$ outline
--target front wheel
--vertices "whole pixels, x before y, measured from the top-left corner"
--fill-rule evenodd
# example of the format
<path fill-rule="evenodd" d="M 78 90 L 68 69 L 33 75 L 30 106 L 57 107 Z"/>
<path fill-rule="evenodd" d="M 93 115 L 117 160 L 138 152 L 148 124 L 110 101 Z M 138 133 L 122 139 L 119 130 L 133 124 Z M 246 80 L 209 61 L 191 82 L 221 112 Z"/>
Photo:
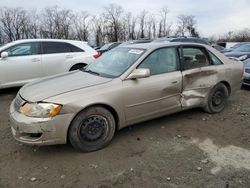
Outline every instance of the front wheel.
<path fill-rule="evenodd" d="M 115 129 L 115 121 L 113 116 L 110 111 L 102 107 L 91 107 L 85 110 L 84 110 L 77 115 L 71 124 L 70 128 L 69 129 L 69 139 L 73 147 L 78 150 L 84 152 L 89 152 L 101 149 L 108 145 L 109 143 L 112 139 L 114 135 Z"/>
<path fill-rule="evenodd" d="M 209 94 L 207 103 L 204 109 L 206 112 L 211 113 L 218 113 L 224 110 L 227 99 L 229 95 L 228 89 L 227 88 L 223 83 L 219 83 L 211 90 Z"/>

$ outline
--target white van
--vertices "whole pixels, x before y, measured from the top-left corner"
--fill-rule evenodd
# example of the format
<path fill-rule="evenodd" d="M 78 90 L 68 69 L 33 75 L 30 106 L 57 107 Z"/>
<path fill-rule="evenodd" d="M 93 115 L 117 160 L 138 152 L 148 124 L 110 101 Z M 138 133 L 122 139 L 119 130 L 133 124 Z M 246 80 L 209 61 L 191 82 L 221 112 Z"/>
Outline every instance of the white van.
<path fill-rule="evenodd" d="M 9 43 L 0 47 L 0 89 L 10 87 L 21 86 L 27 83 L 43 77 L 79 69 L 85 66 L 91 62 L 98 57 L 98 53 L 87 44 L 87 42 L 71 40 L 49 39 L 29 39 L 25 40 L 20 40 Z"/>

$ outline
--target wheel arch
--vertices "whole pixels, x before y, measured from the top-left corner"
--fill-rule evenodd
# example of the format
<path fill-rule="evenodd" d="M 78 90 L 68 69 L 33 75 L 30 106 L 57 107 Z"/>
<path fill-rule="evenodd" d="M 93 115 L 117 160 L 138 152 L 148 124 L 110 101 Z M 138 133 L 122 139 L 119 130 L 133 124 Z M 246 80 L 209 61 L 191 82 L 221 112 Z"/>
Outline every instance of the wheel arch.
<path fill-rule="evenodd" d="M 95 103 L 97 104 L 92 104 L 83 108 L 84 109 L 79 110 L 76 114 L 72 119 L 70 122 L 70 124 L 67 129 L 67 144 L 69 140 L 69 130 L 72 123 L 79 113 L 80 113 L 85 110 L 89 108 L 96 107 L 102 107 L 108 110 L 113 116 L 115 120 L 115 124 L 116 128 L 114 129 L 118 130 L 119 129 L 120 119 L 119 121 L 119 116 L 116 110 L 110 105 L 102 103 Z"/>
<path fill-rule="evenodd" d="M 69 67 L 69 71 L 71 71 L 73 67 L 80 66 L 80 65 L 85 66 L 87 65 L 87 63 L 79 62 L 80 63 L 73 64 Z"/>
<path fill-rule="evenodd" d="M 224 81 L 219 82 L 223 84 L 226 86 L 226 87 L 228 91 L 228 94 L 230 97 L 231 93 L 231 87 L 229 83 L 230 82 Z"/>

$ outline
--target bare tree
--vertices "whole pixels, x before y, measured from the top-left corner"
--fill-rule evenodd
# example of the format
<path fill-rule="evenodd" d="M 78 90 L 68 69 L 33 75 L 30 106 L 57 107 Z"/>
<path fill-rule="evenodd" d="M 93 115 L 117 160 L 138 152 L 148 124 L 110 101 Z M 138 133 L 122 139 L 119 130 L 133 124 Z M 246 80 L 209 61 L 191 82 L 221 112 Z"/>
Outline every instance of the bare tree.
<path fill-rule="evenodd" d="M 127 12 L 124 16 L 123 23 L 123 29 L 125 36 L 124 40 L 129 40 L 133 39 L 131 40 L 135 39 L 135 32 L 136 22 L 136 18 L 132 16 L 132 13 L 131 12 Z"/>
<path fill-rule="evenodd" d="M 160 21 L 162 26 L 160 27 L 162 27 L 161 32 L 163 32 L 159 35 L 164 36 L 169 36 L 171 31 L 171 28 L 172 24 L 168 24 L 167 21 L 167 16 L 169 12 L 168 6 L 167 8 L 166 6 L 164 7 L 160 10 L 160 14 L 161 18 Z"/>
<path fill-rule="evenodd" d="M 197 21 L 196 21 L 194 16 L 192 15 L 187 15 L 185 19 L 186 21 L 186 28 L 189 33 L 190 36 L 197 37 L 199 36 L 198 32 L 196 31 L 196 27 Z"/>
<path fill-rule="evenodd" d="M 185 36 L 185 33 L 188 32 L 190 36 L 198 37 L 199 35 L 197 31 L 196 30 L 196 25 L 197 23 L 194 16 L 190 15 L 185 15 L 183 14 L 178 16 L 177 29 L 176 33 L 182 35 L 180 36 Z"/>
<path fill-rule="evenodd" d="M 27 15 L 27 12 L 21 8 L 9 8 L 5 7 L 1 9 L 0 14 L 0 28 L 1 28 L 3 33 L 7 36 L 7 40 L 10 41 L 17 40 L 22 38 L 26 38 L 29 36 L 27 32 L 28 32 L 29 19 Z"/>
<path fill-rule="evenodd" d="M 118 5 L 114 4 L 110 4 L 109 6 L 104 8 L 104 10 L 105 10 L 103 14 L 105 21 L 107 32 L 107 36 L 109 37 L 110 41 L 112 41 L 114 42 L 119 40 L 119 35 L 121 31 L 121 20 L 122 14 L 124 11 L 122 7 Z"/>
<path fill-rule="evenodd" d="M 129 39 L 133 39 L 132 40 L 136 39 L 136 29 L 135 31 L 137 19 L 134 17 L 132 19 L 131 30 Z"/>
<path fill-rule="evenodd" d="M 30 10 L 28 11 L 22 8 L 16 8 L 0 7 L 0 43 L 4 43 L 25 38 L 51 38 L 74 39 L 88 41 L 100 45 L 106 42 L 132 40 L 145 37 L 152 38 L 168 36 L 172 33 L 172 24 L 168 19 L 169 8 L 163 7 L 157 15 L 150 13 L 145 10 L 141 11 L 138 16 L 134 16 L 129 12 L 125 12 L 121 6 L 115 4 L 111 4 L 103 9 L 103 14 L 91 16 L 86 11 L 76 12 L 66 9 L 62 9 L 56 6 L 54 7 L 48 7 L 38 12 L 35 10 Z M 176 25 L 177 27 L 175 34 L 183 36 L 186 35 L 195 36 L 199 36 L 197 29 L 197 22 L 194 16 L 181 14 L 183 15 L 179 15 Z M 238 31 L 231 31 L 218 37 L 213 37 L 213 40 L 239 42 L 250 41 L 250 29 L 246 28 Z"/>
<path fill-rule="evenodd" d="M 2 32 L 2 30 L 0 30 L 0 44 L 1 46 L 4 42 L 4 36 Z"/>
<path fill-rule="evenodd" d="M 29 34 L 29 38 L 39 38 L 40 36 L 40 29 L 39 31 L 40 27 L 39 29 L 40 25 L 40 21 L 39 16 L 36 11 L 37 10 L 32 10 L 28 15 L 30 19 L 29 20 L 28 30 Z"/>
<path fill-rule="evenodd" d="M 162 37 L 162 31 L 163 33 L 162 28 L 162 22 L 159 22 L 158 36 L 158 37 Z"/>
<path fill-rule="evenodd" d="M 145 10 L 141 11 L 141 12 L 138 18 L 139 22 L 140 31 L 139 38 L 145 38 L 145 31 L 146 17 L 148 13 L 146 10 Z"/>
<path fill-rule="evenodd" d="M 227 33 L 228 38 L 227 41 L 238 42 L 243 42 L 250 41 L 250 29 L 248 28 L 244 29 L 238 31 L 232 32 L 232 31 Z"/>
<path fill-rule="evenodd" d="M 147 35 L 149 39 L 157 37 L 155 36 L 156 34 L 156 20 L 154 15 L 152 14 L 151 13 L 148 17 L 147 21 L 147 25 L 146 23 L 148 29 L 147 30 L 148 34 Z"/>
<path fill-rule="evenodd" d="M 41 29 L 41 35 L 45 38 L 61 38 L 65 39 L 69 38 L 73 15 L 70 10 L 64 9 L 59 9 L 56 5 L 55 7 L 51 7 L 45 8 L 45 10 L 43 14 L 43 17 Z"/>
<path fill-rule="evenodd" d="M 88 41 L 89 35 L 90 16 L 89 15 L 87 11 L 83 11 L 80 13 L 75 15 L 74 20 L 74 28 L 76 36 L 76 39 L 86 41 Z"/>
<path fill-rule="evenodd" d="M 177 32 L 176 30 L 177 35 L 180 34 L 178 35 L 185 36 L 186 28 L 187 30 L 186 25 L 186 16 L 182 14 L 183 15 L 179 15 L 178 17 L 177 26 Z"/>
<path fill-rule="evenodd" d="M 96 17 L 98 16 L 93 16 L 90 22 L 93 23 L 90 26 L 90 27 L 93 32 L 92 31 L 93 35 L 92 37 L 94 38 L 95 42 L 96 45 L 98 46 L 102 45 L 105 41 L 104 25 L 104 21 L 102 17 L 103 16 Z"/>

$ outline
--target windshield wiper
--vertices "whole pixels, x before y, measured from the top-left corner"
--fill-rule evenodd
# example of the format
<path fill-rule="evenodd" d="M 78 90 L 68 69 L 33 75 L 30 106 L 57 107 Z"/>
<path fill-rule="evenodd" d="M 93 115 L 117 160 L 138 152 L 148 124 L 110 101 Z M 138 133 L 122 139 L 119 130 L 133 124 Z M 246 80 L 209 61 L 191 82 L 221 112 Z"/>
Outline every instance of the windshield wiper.
<path fill-rule="evenodd" d="M 87 73 L 98 75 L 99 77 L 100 73 L 90 70 L 84 70 L 84 72 L 89 72 Z"/>

